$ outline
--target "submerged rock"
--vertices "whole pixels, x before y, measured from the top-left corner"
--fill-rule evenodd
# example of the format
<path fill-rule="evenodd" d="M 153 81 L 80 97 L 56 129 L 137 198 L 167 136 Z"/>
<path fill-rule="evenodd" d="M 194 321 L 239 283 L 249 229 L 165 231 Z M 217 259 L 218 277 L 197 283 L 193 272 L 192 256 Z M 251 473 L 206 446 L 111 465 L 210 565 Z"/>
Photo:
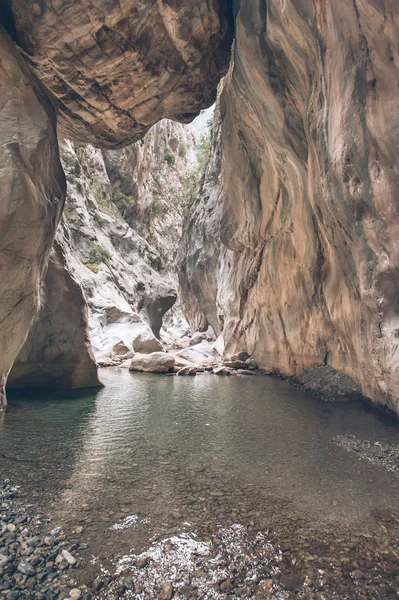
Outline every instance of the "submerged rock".
<path fill-rule="evenodd" d="M 136 354 L 132 360 L 129 367 L 130 371 L 139 371 L 159 373 L 166 373 L 173 369 L 175 365 L 175 359 L 172 355 L 162 352 L 155 352 L 150 354 Z"/>
<path fill-rule="evenodd" d="M 176 375 L 181 376 L 187 376 L 185 375 L 191 376 L 195 376 L 197 373 L 197 371 L 195 367 L 185 366 L 187 367 L 180 368 L 176 373 Z"/>

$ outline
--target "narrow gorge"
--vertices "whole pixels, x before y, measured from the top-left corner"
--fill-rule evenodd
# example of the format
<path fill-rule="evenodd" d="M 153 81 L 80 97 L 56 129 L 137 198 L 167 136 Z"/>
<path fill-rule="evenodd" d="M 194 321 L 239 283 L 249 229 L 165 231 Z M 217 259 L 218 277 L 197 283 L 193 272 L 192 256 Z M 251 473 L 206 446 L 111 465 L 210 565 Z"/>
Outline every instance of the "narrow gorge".
<path fill-rule="evenodd" d="M 136 598 L 149 599 L 296 598 L 395 598 L 398 590 L 399 477 L 399 5 L 391 0 L 0 0 L 0 469 L 0 595 L 7 600 L 30 598 L 39 600 Z"/>

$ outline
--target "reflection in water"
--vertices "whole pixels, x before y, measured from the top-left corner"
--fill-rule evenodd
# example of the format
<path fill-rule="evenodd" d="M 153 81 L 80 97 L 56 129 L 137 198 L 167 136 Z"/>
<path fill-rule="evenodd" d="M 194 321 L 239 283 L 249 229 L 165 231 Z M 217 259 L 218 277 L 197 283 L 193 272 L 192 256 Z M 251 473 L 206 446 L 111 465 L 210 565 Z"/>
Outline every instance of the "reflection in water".
<path fill-rule="evenodd" d="M 359 522 L 367 528 L 371 511 L 377 508 L 398 511 L 399 479 L 331 443 L 333 436 L 350 433 L 361 439 L 397 442 L 398 427 L 389 426 L 372 413 L 355 404 L 326 404 L 294 389 L 286 382 L 264 377 L 242 377 L 220 378 L 206 374 L 191 378 L 130 373 L 125 370 L 107 370 L 100 375 L 107 386 L 96 393 L 59 398 L 14 399 L 4 417 L 1 432 L 1 453 L 20 462 L 0 458 L 5 472 L 22 481 L 28 481 L 31 490 L 40 490 L 40 498 L 55 497 L 53 511 L 59 518 L 96 520 L 100 517 L 106 522 L 112 513 L 123 523 L 123 515 L 140 515 L 138 524 L 152 522 L 152 527 L 171 526 L 180 517 L 195 521 L 206 517 L 208 497 L 229 499 L 217 507 L 221 519 L 237 515 L 247 502 L 257 500 L 259 511 L 266 504 L 264 498 L 271 495 L 293 502 L 293 510 L 316 519 Z"/>

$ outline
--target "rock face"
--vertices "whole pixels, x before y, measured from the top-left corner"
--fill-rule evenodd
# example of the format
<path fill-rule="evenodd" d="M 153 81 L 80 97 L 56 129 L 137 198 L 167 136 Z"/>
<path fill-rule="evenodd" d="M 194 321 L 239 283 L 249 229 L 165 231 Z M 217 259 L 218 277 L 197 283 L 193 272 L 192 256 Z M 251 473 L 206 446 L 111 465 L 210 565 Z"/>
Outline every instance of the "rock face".
<path fill-rule="evenodd" d="M 100 385 L 88 335 L 87 306 L 81 288 L 73 278 L 67 268 L 61 247 L 57 243 L 51 256 L 42 292 L 43 297 L 39 314 L 20 353 L 9 375 L 8 388 L 65 388 L 70 389 L 96 386 Z"/>
<path fill-rule="evenodd" d="M 1 325 L 0 346 L 0 405 L 5 403 L 5 381 L 14 361 L 25 340 L 39 307 L 41 281 L 46 270 L 56 228 L 65 198 L 65 178 L 60 164 L 56 134 L 56 118 L 54 109 L 42 86 L 29 71 L 14 46 L 0 26 L 0 253 L 0 321 Z"/>
<path fill-rule="evenodd" d="M 153 344 L 152 351 L 162 349 L 160 342 L 154 338 L 166 333 L 163 327 L 166 313 L 167 326 L 181 324 L 181 319 L 175 311 L 169 314 L 177 299 L 177 280 L 174 272 L 175 250 L 181 233 L 183 202 L 186 191 L 180 180 L 196 167 L 194 147 L 195 141 L 190 129 L 165 119 L 149 132 L 142 141 L 121 150 L 104 152 L 89 145 L 74 144 L 68 141 L 62 144 L 62 161 L 68 181 L 68 195 L 59 233 L 60 243 L 65 250 L 68 267 L 82 288 L 88 303 L 90 335 L 96 360 L 103 364 L 114 358 L 114 347 L 120 342 L 132 351 L 134 340 L 142 334 Z M 165 159 L 172 150 L 175 141 L 177 145 L 174 165 L 169 165 Z M 167 223 L 169 235 L 163 235 Z M 179 153 L 179 147 L 184 147 L 185 153 Z M 169 197 L 164 198 L 165 190 Z"/>
<path fill-rule="evenodd" d="M 184 240 L 188 259 L 182 264 L 184 308 L 191 324 L 210 323 L 216 332 L 223 327 L 226 355 L 244 347 L 263 368 L 292 375 L 314 365 L 326 364 L 358 381 L 364 395 L 399 412 L 399 220 L 398 211 L 399 181 L 398 154 L 399 138 L 398 82 L 399 67 L 399 6 L 395 0 L 327 1 L 322 3 L 315 0 L 260 1 L 242 0 L 236 3 L 236 38 L 232 63 L 221 98 L 220 179 L 208 169 L 207 180 L 220 181 L 220 201 L 209 194 L 202 195 L 208 207 L 196 202 L 192 212 L 196 212 L 195 227 L 191 216 L 188 225 L 197 256 Z M 203 284 L 206 269 L 210 283 L 215 272 L 214 283 Z"/>
<path fill-rule="evenodd" d="M 5 0 L 2 4 L 3 20 L 13 38 L 24 51 L 34 72 L 47 88 L 50 94 L 57 99 L 60 131 L 64 137 L 110 147 L 122 146 L 137 140 L 155 123 L 165 117 L 174 117 L 187 123 L 201 110 L 214 102 L 216 86 L 228 63 L 232 34 L 230 1 L 224 0 L 135 0 L 127 2 L 81 0 L 74 2 L 15 0 Z"/>

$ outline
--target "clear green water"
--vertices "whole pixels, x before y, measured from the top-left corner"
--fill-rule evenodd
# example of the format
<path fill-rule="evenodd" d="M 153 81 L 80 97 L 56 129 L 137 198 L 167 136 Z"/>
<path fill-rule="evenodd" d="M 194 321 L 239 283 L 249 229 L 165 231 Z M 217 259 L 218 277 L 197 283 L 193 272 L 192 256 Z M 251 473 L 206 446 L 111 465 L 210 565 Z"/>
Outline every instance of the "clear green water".
<path fill-rule="evenodd" d="M 66 502 L 73 510 L 90 509 L 108 512 L 129 505 L 151 517 L 166 518 L 170 511 L 181 508 L 187 496 L 200 497 L 222 484 L 233 489 L 248 485 L 294 502 L 297 510 L 321 515 L 323 519 L 367 520 L 375 507 L 398 511 L 399 505 L 399 479 L 330 442 L 333 436 L 350 433 L 361 439 L 398 442 L 398 426 L 384 417 L 366 411 L 362 405 L 325 403 L 298 391 L 285 382 L 265 377 L 243 377 L 219 378 L 207 374 L 191 378 L 130 373 L 125 370 L 107 370 L 101 372 L 105 387 L 95 393 L 73 394 L 62 397 L 20 397 L 11 399 L 9 410 L 0 417 L 1 464 L 6 474 L 10 473 L 29 488 L 31 498 L 54 498 L 60 509 Z"/>
<path fill-rule="evenodd" d="M 100 375 L 106 387 L 94 392 L 12 397 L 8 411 L 0 414 L 0 473 L 21 487 L 23 502 L 32 504 L 35 512 L 65 527 L 69 539 L 77 539 L 85 565 L 79 575 L 82 583 L 92 580 L 101 570 L 127 569 L 145 590 L 139 598 L 155 598 L 162 583 L 172 576 L 175 586 L 191 585 L 195 592 L 189 596 L 183 593 L 177 597 L 210 598 L 225 597 L 214 590 L 221 572 L 229 573 L 239 562 L 238 572 L 254 546 L 270 553 L 275 574 L 296 568 L 317 586 L 329 585 L 333 595 L 344 598 L 386 597 L 387 590 L 394 590 L 397 530 L 399 519 L 399 477 L 330 441 L 335 437 L 350 434 L 361 440 L 398 445 L 398 424 L 355 403 L 325 403 L 293 388 L 289 383 L 266 377 L 218 377 L 208 374 L 186 377 L 133 374 L 121 369 L 104 369 Z M 216 530 L 228 539 L 217 557 L 192 562 L 202 546 L 217 553 L 212 540 Z M 363 597 L 357 583 L 341 569 L 355 570 L 361 567 L 371 578 Z M 262 576 L 262 569 L 252 557 L 244 591 Z M 134 567 L 138 553 L 153 557 L 149 572 Z M 207 571 L 200 579 L 193 575 L 198 561 Z M 106 598 L 120 597 L 112 588 Z M 280 590 L 275 598 L 291 597 Z M 380 551 L 386 563 L 380 566 Z M 350 552 L 350 569 L 345 562 Z"/>

